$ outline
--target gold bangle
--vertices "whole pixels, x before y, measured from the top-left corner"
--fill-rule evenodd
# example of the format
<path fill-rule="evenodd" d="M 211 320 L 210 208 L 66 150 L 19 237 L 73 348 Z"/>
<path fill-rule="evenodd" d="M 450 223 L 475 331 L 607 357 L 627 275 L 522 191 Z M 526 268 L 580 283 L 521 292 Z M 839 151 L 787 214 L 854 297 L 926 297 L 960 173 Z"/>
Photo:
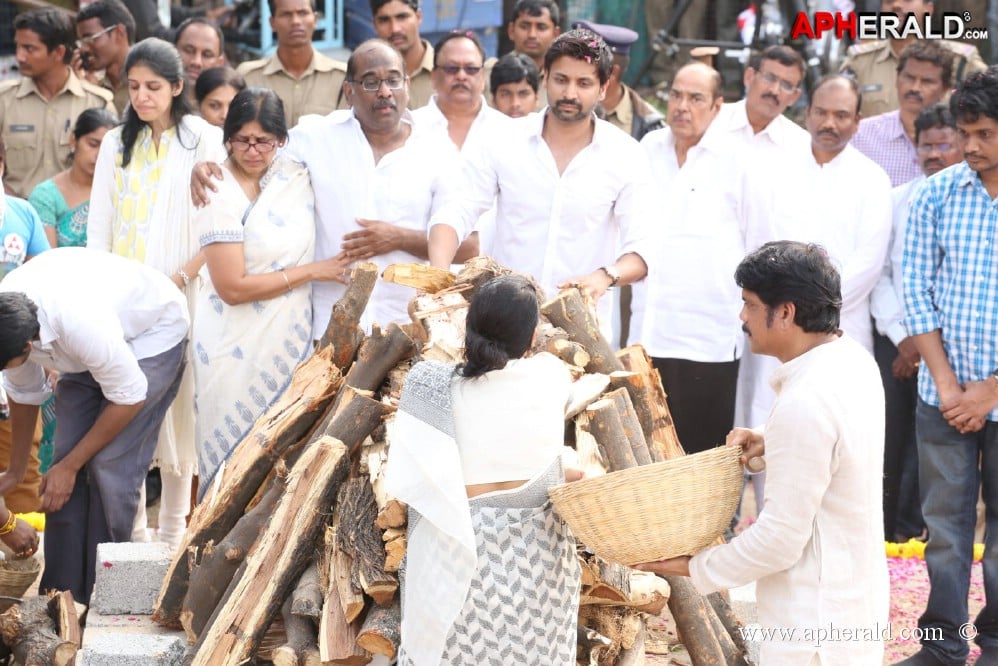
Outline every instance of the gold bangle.
<path fill-rule="evenodd" d="M 11 533 L 15 528 L 17 519 L 15 513 L 8 509 L 8 518 L 6 522 L 0 527 L 0 535 L 5 535 Z"/>
<path fill-rule="evenodd" d="M 284 280 L 286 284 L 288 292 L 291 293 L 293 290 L 290 281 L 286 272 L 285 269 L 281 269 L 281 273 L 284 278 Z"/>

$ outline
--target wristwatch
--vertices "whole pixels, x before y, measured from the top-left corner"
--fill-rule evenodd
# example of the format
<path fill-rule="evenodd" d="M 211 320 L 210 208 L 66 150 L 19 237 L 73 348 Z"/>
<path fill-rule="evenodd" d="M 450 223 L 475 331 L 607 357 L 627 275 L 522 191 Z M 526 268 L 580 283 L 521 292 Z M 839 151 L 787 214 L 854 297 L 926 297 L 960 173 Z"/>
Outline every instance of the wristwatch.
<path fill-rule="evenodd" d="M 611 280 L 609 287 L 613 287 L 617 285 L 621 277 L 620 273 L 615 267 L 611 265 L 612 266 L 601 266 L 600 268 Z"/>

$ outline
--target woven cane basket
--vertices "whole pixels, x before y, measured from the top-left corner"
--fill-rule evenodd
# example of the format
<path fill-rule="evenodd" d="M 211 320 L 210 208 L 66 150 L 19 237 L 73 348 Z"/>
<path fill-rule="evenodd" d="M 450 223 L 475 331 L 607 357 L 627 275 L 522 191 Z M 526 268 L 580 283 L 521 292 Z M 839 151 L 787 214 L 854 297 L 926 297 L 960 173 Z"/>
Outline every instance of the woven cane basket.
<path fill-rule="evenodd" d="M 21 598 L 34 582 L 41 570 L 41 561 L 35 557 L 23 559 L 15 559 L 13 553 L 4 544 L 0 549 L 6 559 L 0 559 L 0 597 Z M 0 613 L 11 606 L 13 602 L 0 599 Z"/>
<path fill-rule="evenodd" d="M 578 539 L 603 559 L 628 565 L 693 554 L 714 542 L 728 526 L 737 507 L 743 484 L 743 472 L 739 462 L 740 448 L 722 446 L 704 452 L 556 486 L 548 490 L 555 509 L 568 524 Z"/>

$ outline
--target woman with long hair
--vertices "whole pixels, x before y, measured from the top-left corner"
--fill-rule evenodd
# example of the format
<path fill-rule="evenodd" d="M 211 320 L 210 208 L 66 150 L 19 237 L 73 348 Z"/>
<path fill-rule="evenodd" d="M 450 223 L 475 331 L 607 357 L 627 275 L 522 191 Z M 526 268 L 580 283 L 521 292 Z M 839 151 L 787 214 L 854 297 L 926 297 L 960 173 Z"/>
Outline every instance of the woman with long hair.
<path fill-rule="evenodd" d="M 192 166 L 199 161 L 219 161 L 225 157 L 220 130 L 190 112 L 183 90 L 184 81 L 181 60 L 172 44 L 157 38 L 146 39 L 131 47 L 125 65 L 130 102 L 121 125 L 107 133 L 101 147 L 96 168 L 88 218 L 88 246 L 141 261 L 165 273 L 186 294 L 192 320 L 196 318 L 195 305 L 203 259 L 193 228 L 194 210 L 188 190 Z M 160 468 L 163 484 L 158 537 L 176 548 L 186 528 L 185 519 L 190 507 L 190 489 L 197 462 L 194 443 L 193 372 L 188 366 L 177 397 L 162 425 L 158 446 L 152 464 Z M 144 502 L 139 502 L 135 540 L 145 540 Z"/>
<path fill-rule="evenodd" d="M 221 166 L 224 175 L 210 203 L 196 214 L 195 227 L 206 258 L 210 281 L 201 292 L 192 337 L 196 389 L 199 496 L 204 496 L 222 464 L 268 406 L 284 392 L 298 363 L 305 359 L 312 350 L 311 281 L 342 281 L 348 260 L 343 256 L 313 262 L 315 236 L 314 197 L 307 169 L 278 153 L 289 138 L 282 101 L 272 90 L 251 87 L 235 95 L 225 121 L 223 139 L 229 156 Z"/>
<path fill-rule="evenodd" d="M 554 512 L 546 494 L 549 487 L 566 481 L 562 460 L 565 412 L 572 382 L 565 364 L 546 352 L 527 357 L 539 316 L 536 290 L 521 276 L 504 276 L 486 282 L 471 301 L 466 320 L 465 363 L 455 366 L 427 360 L 414 366 L 405 381 L 390 437 L 392 442 L 385 479 L 387 492 L 409 504 L 410 518 L 402 590 L 402 614 L 399 664 L 490 664 L 521 663 L 574 664 L 580 577 L 573 534 Z"/>
<path fill-rule="evenodd" d="M 229 107 L 236 94 L 246 88 L 246 84 L 242 76 L 235 70 L 230 67 L 224 66 L 206 69 L 199 75 L 194 87 L 194 95 L 200 116 L 213 125 L 223 127 Z"/>

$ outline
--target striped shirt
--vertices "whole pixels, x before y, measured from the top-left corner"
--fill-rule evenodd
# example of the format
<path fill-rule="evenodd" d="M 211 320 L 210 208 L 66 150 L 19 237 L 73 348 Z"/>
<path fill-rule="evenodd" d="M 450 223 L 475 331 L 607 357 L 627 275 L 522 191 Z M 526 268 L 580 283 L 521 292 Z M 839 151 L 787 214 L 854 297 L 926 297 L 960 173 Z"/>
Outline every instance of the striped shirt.
<path fill-rule="evenodd" d="M 896 187 L 923 175 L 919 162 L 916 147 L 908 136 L 900 119 L 900 112 L 895 110 L 872 117 L 862 119 L 851 142 L 854 147 L 879 165 L 889 176 L 892 187 Z"/>
<path fill-rule="evenodd" d="M 998 367 L 998 256 L 995 245 L 998 228 L 998 209 L 977 175 L 964 161 L 930 177 L 915 193 L 909 216 L 902 267 L 906 317 L 905 322 L 910 335 L 920 335 L 940 328 L 944 350 L 959 383 L 982 381 Z M 931 376 L 924 364 L 918 378 L 919 396 L 930 405 L 939 406 L 939 394 Z M 998 407 L 987 416 L 990 421 L 998 421 Z"/>

